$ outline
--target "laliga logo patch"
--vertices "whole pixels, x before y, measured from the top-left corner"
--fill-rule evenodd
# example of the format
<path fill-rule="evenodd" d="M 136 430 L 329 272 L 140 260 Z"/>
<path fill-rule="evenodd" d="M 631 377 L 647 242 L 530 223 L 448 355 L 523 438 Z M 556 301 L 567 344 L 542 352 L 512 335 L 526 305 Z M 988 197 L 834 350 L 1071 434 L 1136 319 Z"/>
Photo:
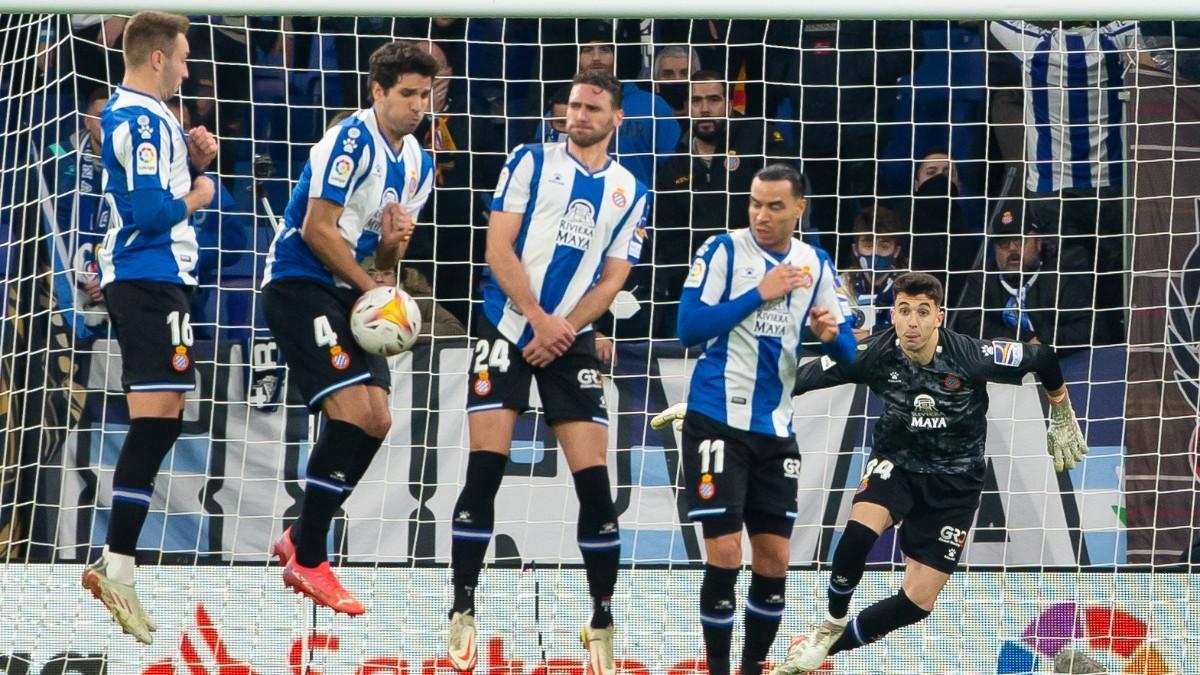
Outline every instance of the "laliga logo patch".
<path fill-rule="evenodd" d="M 347 155 L 342 154 L 337 157 L 333 160 L 330 175 L 328 181 L 330 185 L 337 187 L 345 187 L 348 183 L 353 170 L 354 165 L 352 159 Z"/>
<path fill-rule="evenodd" d="M 713 482 L 713 476 L 710 474 L 705 474 L 701 477 L 701 481 L 698 490 L 699 497 L 704 500 L 711 500 L 715 495 L 715 486 Z"/>
<path fill-rule="evenodd" d="M 158 173 L 157 158 L 157 152 L 155 146 L 150 143 L 141 143 L 136 150 L 136 173 L 139 175 L 153 175 Z"/>
<path fill-rule="evenodd" d="M 476 395 L 482 397 L 488 396 L 492 390 L 492 383 L 487 372 L 482 372 L 477 377 L 477 378 L 473 384 L 473 389 Z"/>
<path fill-rule="evenodd" d="M 178 372 L 184 372 L 190 364 L 190 360 L 187 354 L 186 347 L 181 345 L 176 347 L 176 352 L 173 356 L 171 362 L 172 368 Z"/>
<path fill-rule="evenodd" d="M 334 368 L 338 370 L 344 370 L 349 367 L 351 360 L 348 354 L 339 346 L 335 345 L 330 349 L 331 357 L 331 363 Z"/>
<path fill-rule="evenodd" d="M 622 188 L 617 188 L 615 192 L 611 196 L 612 203 L 618 208 L 624 208 L 627 204 L 627 199 Z"/>

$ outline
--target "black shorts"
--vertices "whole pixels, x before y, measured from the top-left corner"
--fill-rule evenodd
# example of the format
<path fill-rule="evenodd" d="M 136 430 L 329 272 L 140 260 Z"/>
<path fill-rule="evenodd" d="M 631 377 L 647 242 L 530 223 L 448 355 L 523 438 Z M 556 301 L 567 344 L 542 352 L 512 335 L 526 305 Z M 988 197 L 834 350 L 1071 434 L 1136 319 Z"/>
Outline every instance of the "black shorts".
<path fill-rule="evenodd" d="M 684 418 L 681 453 L 688 498 L 688 518 L 694 521 L 719 520 L 726 526 L 711 535 L 740 530 L 746 514 L 753 511 L 790 522 L 796 519 L 800 455 L 794 438 L 783 438 L 736 429 L 699 413 L 689 411 Z"/>
<path fill-rule="evenodd" d="M 510 409 L 522 413 L 530 409 L 530 384 L 536 378 L 544 414 L 548 423 L 567 421 L 592 421 L 606 426 L 608 422 L 601 364 L 596 354 L 594 330 L 579 334 L 567 352 L 542 368 L 531 366 L 524 359 L 520 348 L 506 339 L 485 316 L 477 321 L 476 338 L 469 359 L 469 387 L 466 411 L 470 413 L 494 409 Z"/>
<path fill-rule="evenodd" d="M 319 411 L 321 400 L 340 389 L 357 384 L 375 385 L 389 392 L 391 377 L 385 357 L 366 353 L 353 338 L 349 323 L 350 310 L 359 295 L 355 290 L 336 287 L 314 280 L 288 278 L 272 281 L 263 288 L 263 308 L 266 321 L 287 364 L 288 381 L 298 389 L 311 411 Z"/>
<path fill-rule="evenodd" d="M 953 573 L 959 561 L 978 507 L 984 484 L 982 479 L 967 475 L 918 473 L 907 471 L 882 458 L 871 458 L 853 501 L 877 504 L 888 509 L 894 522 L 901 523 L 899 535 L 901 549 L 906 556 L 948 574 Z"/>
<path fill-rule="evenodd" d="M 131 280 L 111 282 L 104 287 L 103 292 L 110 321 L 116 331 L 122 357 L 122 387 L 125 392 L 174 391 L 191 391 L 197 387 L 192 353 L 193 335 L 190 319 L 192 287 L 173 283 Z"/>

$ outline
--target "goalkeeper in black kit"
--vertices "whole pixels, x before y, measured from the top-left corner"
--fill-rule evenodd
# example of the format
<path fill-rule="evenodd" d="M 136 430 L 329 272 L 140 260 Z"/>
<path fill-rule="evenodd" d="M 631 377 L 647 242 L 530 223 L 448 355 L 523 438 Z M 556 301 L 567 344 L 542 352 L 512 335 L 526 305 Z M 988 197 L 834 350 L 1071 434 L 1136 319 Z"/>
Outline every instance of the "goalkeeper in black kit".
<path fill-rule="evenodd" d="M 1074 467 L 1087 451 L 1054 351 L 1043 345 L 1000 340 L 980 341 L 944 329 L 943 288 L 937 279 L 924 273 L 909 273 L 896 278 L 892 327 L 860 343 L 855 361 L 841 365 L 827 358 L 808 362 L 797 371 L 796 394 L 848 383 L 866 384 L 883 403 L 884 411 L 875 425 L 872 454 L 858 488 L 846 527 L 835 551 L 828 591 L 828 616 L 811 634 L 796 637 L 774 675 L 791 675 L 819 670 L 828 655 L 866 645 L 893 631 L 926 619 L 960 558 L 984 487 L 987 382 L 1019 384 L 1024 374 L 1036 371 L 1051 403 L 1047 445 L 1056 470 Z M 862 610 L 852 621 L 848 618 L 849 601 L 862 576 L 870 549 L 885 530 L 902 523 L 898 539 L 908 562 L 900 592 Z M 677 405 L 654 420 L 658 425 L 683 414 Z"/>

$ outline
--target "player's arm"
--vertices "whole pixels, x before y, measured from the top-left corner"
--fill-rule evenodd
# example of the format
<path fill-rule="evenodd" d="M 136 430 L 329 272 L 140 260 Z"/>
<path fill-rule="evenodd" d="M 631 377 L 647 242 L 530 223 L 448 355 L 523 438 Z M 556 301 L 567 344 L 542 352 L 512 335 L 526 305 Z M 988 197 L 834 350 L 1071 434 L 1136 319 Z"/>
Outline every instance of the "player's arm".
<path fill-rule="evenodd" d="M 699 250 L 683 287 L 678 313 L 677 326 L 678 339 L 685 347 L 696 346 L 729 332 L 763 303 L 783 297 L 786 293 L 800 285 L 803 272 L 789 265 L 778 265 L 767 272 L 757 287 L 734 298 L 722 301 L 729 262 L 729 247 L 710 238 Z"/>
<path fill-rule="evenodd" d="M 972 355 L 978 365 L 978 369 L 987 381 L 1014 384 L 1019 384 L 1024 374 L 1035 371 L 1046 391 L 1050 406 L 1050 422 L 1047 433 L 1047 448 L 1056 470 L 1071 469 L 1087 454 L 1088 449 L 1073 408 L 1057 356 L 1052 348 L 1046 345 L 997 340 L 989 342 L 973 341 L 981 348 Z"/>
<path fill-rule="evenodd" d="M 650 194 L 642 185 L 638 184 L 632 204 L 619 225 L 616 234 L 605 253 L 605 262 L 596 284 L 584 294 L 567 318 L 576 330 L 586 327 L 600 317 L 612 304 L 616 295 L 624 286 L 633 265 L 639 261 L 646 236 L 646 224 L 651 202 Z"/>
<path fill-rule="evenodd" d="M 369 290 L 377 285 L 356 260 L 352 251 L 343 238 L 338 227 L 338 221 L 344 211 L 344 206 L 322 198 L 309 198 L 307 211 L 301 228 L 301 237 L 321 263 L 330 270 L 333 274 L 361 292 Z"/>
<path fill-rule="evenodd" d="M 827 256 L 819 250 L 818 255 L 821 262 L 821 271 L 815 291 L 815 302 L 810 311 L 809 327 L 811 331 L 821 342 L 821 347 L 825 354 L 840 363 L 849 363 L 855 360 L 857 345 L 851 322 L 846 319 L 850 312 L 848 303 L 838 291 L 840 284 L 840 278 Z"/>
<path fill-rule="evenodd" d="M 149 234 L 159 234 L 167 231 L 199 209 L 209 207 L 215 194 L 215 185 L 208 177 L 200 176 L 193 180 L 191 190 L 180 198 L 176 198 L 169 188 L 170 137 L 161 118 L 143 109 L 135 109 L 137 114 L 115 128 L 112 137 L 114 155 L 124 170 L 128 179 L 129 197 L 133 213 L 133 223 L 136 228 Z"/>
<path fill-rule="evenodd" d="M 878 335 L 869 338 L 862 343 L 856 345 L 853 360 L 840 362 L 828 355 L 810 361 L 798 367 L 793 395 L 798 396 L 810 391 L 852 383 L 863 383 L 868 367 L 865 362 L 871 356 L 869 349 L 878 339 Z"/>

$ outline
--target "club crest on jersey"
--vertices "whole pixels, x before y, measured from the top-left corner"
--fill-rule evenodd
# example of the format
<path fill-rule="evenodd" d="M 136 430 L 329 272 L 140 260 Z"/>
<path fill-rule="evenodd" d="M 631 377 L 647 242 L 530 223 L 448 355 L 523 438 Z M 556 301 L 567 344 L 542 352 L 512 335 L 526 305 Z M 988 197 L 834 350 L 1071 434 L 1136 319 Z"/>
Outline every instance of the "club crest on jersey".
<path fill-rule="evenodd" d="M 726 170 L 729 172 L 736 172 L 740 166 L 740 159 L 735 153 L 731 151 L 725 161 Z"/>
<path fill-rule="evenodd" d="M 336 187 L 344 187 L 349 183 L 354 164 L 352 159 L 347 155 L 343 154 L 338 156 L 333 160 L 328 180 L 328 183 Z"/>
<path fill-rule="evenodd" d="M 1021 363 L 1023 355 L 1023 343 L 997 340 L 992 340 L 994 362 L 998 365 L 1013 367 L 1018 367 Z"/>
<path fill-rule="evenodd" d="M 154 175 L 158 173 L 157 151 L 154 145 L 147 142 L 138 145 L 136 151 L 136 174 L 141 175 Z"/>
<path fill-rule="evenodd" d="M 624 208 L 627 204 L 627 198 L 622 188 L 617 188 L 615 192 L 612 193 L 611 198 L 613 204 L 618 208 Z"/>
<path fill-rule="evenodd" d="M 715 485 L 713 482 L 713 476 L 710 474 L 704 474 L 701 478 L 700 484 L 698 489 L 698 493 L 701 499 L 706 500 L 712 499 L 715 495 Z"/>
<path fill-rule="evenodd" d="M 412 171 L 409 178 L 407 190 L 410 195 L 415 194 L 417 191 L 419 185 L 418 180 L 418 175 L 416 171 Z"/>
<path fill-rule="evenodd" d="M 176 347 L 176 352 L 172 357 L 171 364 L 173 369 L 178 372 L 184 372 L 190 364 L 190 360 L 187 354 L 186 347 L 181 345 Z"/>
<path fill-rule="evenodd" d="M 475 394 L 480 397 L 487 397 L 492 391 L 493 386 L 487 372 L 483 372 L 478 374 L 476 379 L 472 386 Z"/>
<path fill-rule="evenodd" d="M 594 208 L 590 202 L 584 199 L 575 199 L 568 207 L 566 212 L 560 221 L 556 237 L 556 245 L 565 246 L 586 252 L 592 240 L 595 228 Z"/>
<path fill-rule="evenodd" d="M 910 427 L 916 429 L 946 429 L 947 421 L 943 414 L 937 410 L 934 398 L 928 394 L 918 394 L 914 399 Z"/>
<path fill-rule="evenodd" d="M 801 268 L 800 286 L 803 288 L 808 289 L 812 287 L 815 283 L 814 278 L 811 272 L 811 266 L 806 265 Z"/>
<path fill-rule="evenodd" d="M 338 370 L 344 370 L 349 367 L 351 360 L 349 355 L 339 346 L 335 345 L 330 349 L 331 357 L 331 363 L 334 368 Z"/>
<path fill-rule="evenodd" d="M 943 386 L 949 391 L 953 392 L 961 388 L 962 382 L 960 378 L 953 374 L 947 374 L 943 380 Z"/>

